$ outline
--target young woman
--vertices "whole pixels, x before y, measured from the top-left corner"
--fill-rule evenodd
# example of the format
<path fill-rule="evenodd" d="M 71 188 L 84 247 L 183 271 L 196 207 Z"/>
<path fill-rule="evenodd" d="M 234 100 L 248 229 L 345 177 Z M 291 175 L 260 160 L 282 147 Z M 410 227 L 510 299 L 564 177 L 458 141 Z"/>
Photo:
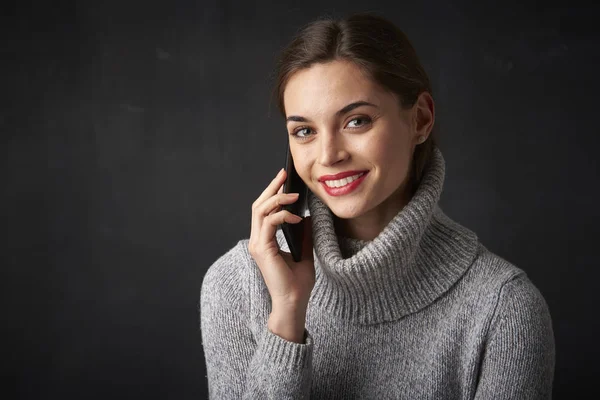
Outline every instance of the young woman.
<path fill-rule="evenodd" d="M 294 262 L 278 225 L 303 220 L 280 207 L 295 202 L 298 196 L 281 193 L 286 171 L 280 171 L 252 205 L 251 237 L 240 241 L 211 265 L 202 283 L 200 303 L 201 326 L 210 399 L 266 398 L 285 399 L 551 399 L 555 354 L 551 317 L 545 300 L 524 271 L 486 249 L 475 233 L 449 218 L 438 205 L 444 182 L 446 164 L 433 135 L 435 110 L 430 83 L 409 40 L 400 29 L 382 17 L 358 13 L 342 20 L 319 19 L 302 30 L 282 53 L 275 90 L 286 125 L 297 172 L 309 188 L 303 261 Z"/>

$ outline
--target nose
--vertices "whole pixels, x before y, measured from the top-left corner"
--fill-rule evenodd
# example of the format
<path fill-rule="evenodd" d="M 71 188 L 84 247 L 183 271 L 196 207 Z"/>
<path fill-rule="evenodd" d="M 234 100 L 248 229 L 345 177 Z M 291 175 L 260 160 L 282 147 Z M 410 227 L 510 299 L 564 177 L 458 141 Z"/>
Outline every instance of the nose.
<path fill-rule="evenodd" d="M 348 154 L 345 148 L 342 137 L 334 132 L 326 132 L 321 134 L 320 139 L 321 140 L 320 147 L 320 152 L 318 160 L 319 163 L 324 166 L 331 166 L 348 158 Z"/>

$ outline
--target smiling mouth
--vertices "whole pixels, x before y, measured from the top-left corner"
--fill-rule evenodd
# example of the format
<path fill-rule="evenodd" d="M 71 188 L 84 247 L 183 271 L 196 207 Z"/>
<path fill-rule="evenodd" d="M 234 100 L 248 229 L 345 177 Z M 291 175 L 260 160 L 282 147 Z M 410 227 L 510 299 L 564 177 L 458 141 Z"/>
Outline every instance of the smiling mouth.
<path fill-rule="evenodd" d="M 332 188 L 338 188 L 343 187 L 358 179 L 362 176 L 366 174 L 366 172 L 361 172 L 361 173 L 345 178 L 338 180 L 331 180 L 323 181 L 327 187 Z"/>
<path fill-rule="evenodd" d="M 368 175 L 369 171 L 365 171 L 356 175 L 338 180 L 321 181 L 322 186 L 325 191 L 331 196 L 341 196 L 349 194 L 353 192 L 359 188 Z"/>

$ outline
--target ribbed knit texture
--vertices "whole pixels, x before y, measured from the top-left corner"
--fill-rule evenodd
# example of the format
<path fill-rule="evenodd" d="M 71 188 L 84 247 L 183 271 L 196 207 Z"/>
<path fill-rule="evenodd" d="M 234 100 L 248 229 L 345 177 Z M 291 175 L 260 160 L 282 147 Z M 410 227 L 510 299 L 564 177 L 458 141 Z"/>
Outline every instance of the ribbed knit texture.
<path fill-rule="evenodd" d="M 200 301 L 200 325 L 206 363 L 209 397 L 217 399 L 550 399 L 555 365 L 555 347 L 551 316 L 543 296 L 523 271 L 485 248 L 474 233 L 447 217 L 438 205 L 445 178 L 445 162 L 439 147 L 435 149 L 422 181 L 413 197 L 373 241 L 364 241 L 336 235 L 331 210 L 310 191 L 308 199 L 313 228 L 316 281 L 308 306 L 304 344 L 290 342 L 270 332 L 266 326 L 271 307 L 270 296 L 259 269 L 248 251 L 248 239 L 241 240 L 211 265 L 202 282 Z M 276 231 L 281 250 L 289 251 L 282 232 Z"/>

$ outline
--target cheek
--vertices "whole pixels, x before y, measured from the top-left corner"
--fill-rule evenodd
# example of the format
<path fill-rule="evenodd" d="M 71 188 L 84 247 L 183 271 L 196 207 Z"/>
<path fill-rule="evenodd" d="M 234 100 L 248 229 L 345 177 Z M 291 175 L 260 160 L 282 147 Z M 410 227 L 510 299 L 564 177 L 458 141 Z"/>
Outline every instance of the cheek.
<path fill-rule="evenodd" d="M 369 148 L 365 149 L 367 156 L 381 170 L 382 175 L 392 175 L 405 174 L 408 169 L 411 149 L 409 141 L 404 139 L 408 136 L 402 134 L 403 132 L 396 131 L 391 134 L 381 135 L 380 140 L 374 140 L 369 144 Z"/>
<path fill-rule="evenodd" d="M 297 172 L 304 182 L 310 182 L 311 178 L 311 172 L 308 164 L 305 157 L 301 157 L 298 162 L 294 162 L 294 166 L 295 166 Z"/>
<path fill-rule="evenodd" d="M 386 133 L 373 136 L 370 140 L 368 140 L 360 150 L 362 154 L 366 156 L 373 163 L 377 165 L 381 168 L 385 168 L 386 165 L 397 163 L 397 159 L 402 153 L 402 144 L 397 134 L 391 133 Z"/>

